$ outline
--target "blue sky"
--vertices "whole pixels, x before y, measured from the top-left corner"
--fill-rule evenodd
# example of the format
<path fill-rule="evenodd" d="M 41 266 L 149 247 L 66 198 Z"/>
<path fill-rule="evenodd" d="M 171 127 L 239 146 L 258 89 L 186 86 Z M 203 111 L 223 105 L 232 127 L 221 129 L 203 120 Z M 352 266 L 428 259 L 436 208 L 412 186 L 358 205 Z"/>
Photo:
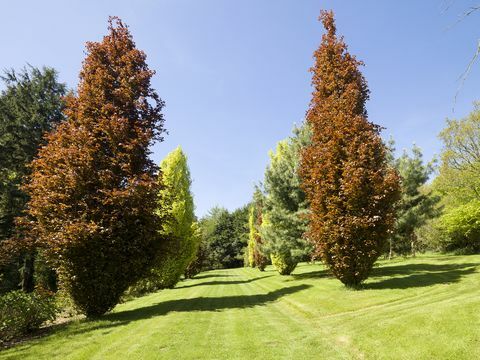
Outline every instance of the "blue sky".
<path fill-rule="evenodd" d="M 477 86 L 480 75 L 480 64 L 476 65 L 461 90 L 455 104 L 454 99 L 459 83 L 458 79 L 475 52 L 480 33 L 478 26 L 480 14 L 474 14 L 458 23 L 459 16 L 477 1 L 440 0 L 376 1 L 341 0 L 333 1 L 295 0 L 232 0 L 84 1 L 5 1 L 0 26 L 1 45 L 0 69 L 21 67 L 27 62 L 35 66 L 53 66 L 60 72 L 60 79 L 72 88 L 76 86 L 86 41 L 98 41 L 106 31 L 108 15 L 118 15 L 129 25 L 138 47 L 146 52 L 149 66 L 157 72 L 152 83 L 166 103 L 165 115 L 168 132 L 165 142 L 155 145 L 153 157 L 157 162 L 178 145 L 182 146 L 189 158 L 198 216 L 204 215 L 213 205 L 220 205 L 232 210 L 250 201 L 254 183 L 262 179 L 268 160 L 268 151 L 280 140 L 288 136 L 294 123 L 301 122 L 310 100 L 310 75 L 308 70 L 312 63 L 312 53 L 319 44 L 322 32 L 321 24 L 317 20 L 320 9 L 333 9 L 336 14 L 338 33 L 343 34 L 351 52 L 366 63 L 364 70 L 371 92 L 371 99 L 367 105 L 370 120 L 385 127 L 384 136 L 394 136 L 399 150 L 417 143 L 429 160 L 442 148 L 437 136 L 447 117 L 463 117 L 471 110 L 473 101 L 479 98 Z"/>

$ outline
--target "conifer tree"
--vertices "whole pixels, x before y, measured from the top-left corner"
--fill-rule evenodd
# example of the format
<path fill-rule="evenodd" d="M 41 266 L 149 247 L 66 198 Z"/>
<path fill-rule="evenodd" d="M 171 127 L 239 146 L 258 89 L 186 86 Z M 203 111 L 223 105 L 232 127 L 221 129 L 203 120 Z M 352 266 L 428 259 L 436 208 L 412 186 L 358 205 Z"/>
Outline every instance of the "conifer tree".
<path fill-rule="evenodd" d="M 268 262 L 268 258 L 264 255 L 262 247 L 263 242 L 261 236 L 260 231 L 262 223 L 262 215 L 263 199 L 264 197 L 259 188 L 255 188 L 253 201 L 249 209 L 249 230 L 248 253 L 249 266 L 256 267 L 263 272 Z"/>
<path fill-rule="evenodd" d="M 433 169 L 432 163 L 424 164 L 421 150 L 418 146 L 413 146 L 411 156 L 406 150 L 395 162 L 396 167 L 401 179 L 401 198 L 397 205 L 397 218 L 395 226 L 395 231 L 390 241 L 389 258 L 392 257 L 393 252 L 404 255 L 410 254 L 415 256 L 417 245 L 417 240 L 416 231 L 429 220 L 439 215 L 440 211 L 437 205 L 440 200 L 439 196 L 432 193 L 424 187 Z"/>
<path fill-rule="evenodd" d="M 22 248 L 14 239 L 8 240 L 14 235 L 15 229 L 14 220 L 24 212 L 28 198 L 27 194 L 20 189 L 25 177 L 31 172 L 28 165 L 36 155 L 39 147 L 44 144 L 44 135 L 50 131 L 65 118 L 62 112 L 64 105 L 63 97 L 66 92 L 66 86 L 58 81 L 58 75 L 55 69 L 46 67 L 40 69 L 29 66 L 17 71 L 8 69 L 0 78 L 6 87 L 0 94 L 0 242 L 2 246 L 2 257 L 0 261 L 5 264 L 0 268 L 0 289 L 7 290 L 15 289 L 20 282 L 24 291 L 32 291 L 34 287 L 34 249 Z M 21 280 L 18 263 L 22 263 Z M 13 251 L 4 251 L 8 248 Z"/>
<path fill-rule="evenodd" d="M 301 186 L 298 171 L 302 149 L 310 142 L 310 134 L 307 126 L 302 127 L 294 129 L 294 136 L 279 142 L 275 152 L 270 153 L 271 162 L 265 173 L 265 178 L 264 182 L 265 194 L 262 217 L 263 221 L 261 234 L 265 250 L 269 254 L 274 266 L 281 275 L 288 275 L 293 271 L 299 261 L 303 259 L 310 251 L 310 247 L 303 236 L 306 230 L 308 208 L 305 194 Z"/>
<path fill-rule="evenodd" d="M 365 80 L 358 67 L 364 65 L 347 51 L 347 47 L 342 38 L 337 37 L 333 11 L 322 11 L 320 18 L 326 30 L 319 48 L 314 54 L 315 64 L 311 70 L 313 74 L 312 84 L 314 88 L 312 100 L 306 117 L 312 132 L 312 143 L 303 153 L 301 173 L 304 187 L 311 207 L 310 224 L 308 236 L 315 246 L 315 256 L 320 258 L 326 263 L 337 278 L 348 286 L 357 286 L 367 278 L 375 261 L 381 253 L 394 224 L 394 204 L 399 196 L 399 181 L 397 173 L 387 163 L 385 146 L 380 136 L 380 127 L 368 121 L 365 104 L 369 97 L 369 91 Z"/>
<path fill-rule="evenodd" d="M 128 28 L 118 18 L 112 17 L 109 21 L 109 32 L 102 41 L 87 43 L 87 54 L 81 71 L 77 95 L 71 94 L 67 97 L 66 120 L 47 137 L 47 144 L 40 149 L 38 157 L 32 164 L 32 174 L 26 189 L 30 197 L 27 222 L 30 235 L 54 263 L 60 276 L 61 284 L 70 294 L 76 305 L 89 317 L 101 315 L 115 306 L 126 289 L 146 273 L 157 254 L 162 220 L 155 212 L 160 185 L 156 177 L 157 168 L 149 158 L 149 149 L 154 140 L 162 140 L 163 124 L 162 108 L 164 104 L 149 83 L 154 72 L 147 67 L 145 53 L 137 49 Z"/>
<path fill-rule="evenodd" d="M 165 221 L 163 225 L 162 233 L 164 240 L 162 244 L 159 258 L 148 276 L 137 284 L 137 292 L 143 292 L 175 287 L 188 266 L 195 257 L 199 244 L 199 237 L 196 233 L 196 228 L 193 197 L 191 193 L 191 178 L 186 155 L 179 146 L 169 153 L 160 165 L 161 175 L 160 182 L 163 186 L 159 194 L 159 207 L 158 212 Z"/>

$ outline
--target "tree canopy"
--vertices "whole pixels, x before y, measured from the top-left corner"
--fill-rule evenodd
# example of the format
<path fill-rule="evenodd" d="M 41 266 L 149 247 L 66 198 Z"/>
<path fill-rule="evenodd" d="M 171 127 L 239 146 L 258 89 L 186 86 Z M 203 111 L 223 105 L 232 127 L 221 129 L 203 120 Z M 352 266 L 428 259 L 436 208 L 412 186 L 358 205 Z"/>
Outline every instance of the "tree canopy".
<path fill-rule="evenodd" d="M 315 246 L 315 256 L 320 258 L 326 263 L 337 278 L 348 286 L 357 286 L 367 278 L 375 261 L 382 252 L 395 221 L 394 204 L 399 196 L 399 180 L 396 171 L 388 165 L 385 146 L 380 136 L 380 127 L 368 121 L 365 104 L 369 97 L 369 91 L 365 80 L 358 67 L 364 65 L 348 52 L 345 42 L 337 36 L 333 13 L 329 11 L 322 11 L 321 20 L 326 30 L 319 48 L 314 53 L 315 63 L 312 69 L 313 96 L 306 117 L 312 132 L 312 142 L 303 153 L 301 172 L 305 191 L 310 204 L 311 212 L 308 236 Z"/>
<path fill-rule="evenodd" d="M 25 225 L 38 246 L 44 248 L 59 272 L 62 285 L 67 289 L 77 306 L 88 316 L 101 315 L 115 306 L 126 289 L 144 275 L 157 253 L 159 230 L 163 221 L 155 212 L 160 185 L 155 175 L 157 168 L 149 158 L 150 147 L 155 140 L 162 140 L 163 124 L 162 108 L 164 104 L 149 83 L 154 72 L 147 67 L 145 53 L 137 49 L 128 28 L 117 18 L 110 18 L 108 32 L 101 42 L 87 42 L 87 55 L 83 63 L 77 95 L 71 94 L 67 97 L 66 120 L 47 136 L 47 144 L 39 150 L 38 158 L 33 161 L 31 178 L 25 188 L 30 198 Z"/>

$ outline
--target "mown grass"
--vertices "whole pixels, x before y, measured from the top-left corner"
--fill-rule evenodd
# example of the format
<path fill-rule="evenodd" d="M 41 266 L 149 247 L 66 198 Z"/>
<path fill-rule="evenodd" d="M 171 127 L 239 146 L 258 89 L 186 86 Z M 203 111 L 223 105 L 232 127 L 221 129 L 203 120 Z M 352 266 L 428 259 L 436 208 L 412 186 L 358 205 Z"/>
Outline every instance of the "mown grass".
<path fill-rule="evenodd" d="M 320 265 L 301 264 L 291 276 L 280 276 L 270 267 L 262 273 L 255 269 L 240 269 L 211 271 L 200 274 L 196 279 L 184 281 L 175 289 L 161 291 L 117 306 L 114 312 L 94 321 L 80 320 L 56 327 L 49 335 L 0 352 L 0 358 L 9 359 L 285 359 L 480 359 L 480 256 L 423 256 L 413 259 L 380 262 L 362 290 L 347 290 Z"/>

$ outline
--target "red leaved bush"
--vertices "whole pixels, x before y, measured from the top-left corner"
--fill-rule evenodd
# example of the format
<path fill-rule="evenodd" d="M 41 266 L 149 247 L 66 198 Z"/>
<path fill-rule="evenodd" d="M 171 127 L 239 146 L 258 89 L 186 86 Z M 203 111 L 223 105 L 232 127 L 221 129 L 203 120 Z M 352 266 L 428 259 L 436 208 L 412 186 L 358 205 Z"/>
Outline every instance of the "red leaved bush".
<path fill-rule="evenodd" d="M 374 263 L 380 254 L 394 222 L 394 204 L 399 196 L 399 179 L 397 173 L 387 164 L 385 147 L 380 136 L 380 127 L 368 121 L 365 103 L 369 97 L 369 91 L 365 80 L 359 69 L 362 63 L 349 53 L 343 39 L 336 36 L 333 12 L 322 11 L 321 19 L 326 30 L 319 48 L 314 54 L 316 61 L 312 70 L 313 76 L 312 83 L 314 87 L 313 97 L 307 115 L 307 120 L 312 130 L 312 143 L 303 153 L 301 172 L 304 188 L 311 206 L 311 218 L 308 236 L 315 246 L 315 256 L 321 258 L 330 268 L 336 277 L 348 286 L 357 286 L 367 277 Z"/>

